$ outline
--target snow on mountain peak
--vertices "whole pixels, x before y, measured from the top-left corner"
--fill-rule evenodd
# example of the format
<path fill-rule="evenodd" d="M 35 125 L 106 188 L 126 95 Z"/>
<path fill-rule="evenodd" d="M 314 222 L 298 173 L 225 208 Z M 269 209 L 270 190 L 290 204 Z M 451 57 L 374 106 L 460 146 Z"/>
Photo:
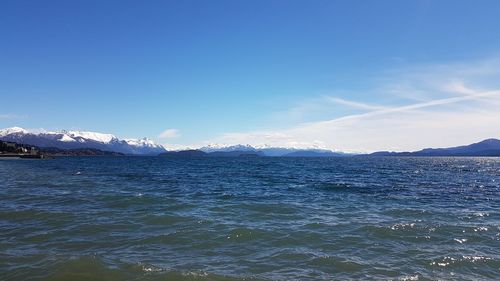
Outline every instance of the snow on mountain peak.
<path fill-rule="evenodd" d="M 240 144 L 234 145 L 230 145 L 216 144 L 212 143 L 198 149 L 205 152 L 226 151 L 252 151 L 256 149 L 252 146 L 248 144 L 244 145 Z"/>
<path fill-rule="evenodd" d="M 148 138 L 145 137 L 141 139 L 124 139 L 124 140 L 128 145 L 146 147 L 161 148 L 165 148 L 162 145 L 158 144 L 157 144 L 152 140 Z"/>
<path fill-rule="evenodd" d="M 305 144 L 301 144 L 293 143 L 281 146 L 274 146 L 266 144 L 254 145 L 247 144 L 245 145 L 240 144 L 232 145 L 227 145 L 221 144 L 211 143 L 198 149 L 205 152 L 226 151 L 242 151 L 265 150 L 273 150 L 271 149 L 278 150 L 276 149 L 283 150 L 288 150 L 292 151 L 297 150 L 307 150 L 328 151 L 333 151 L 333 150 L 317 145 Z"/>
<path fill-rule="evenodd" d="M 109 143 L 114 140 L 118 140 L 114 135 L 94 132 L 82 131 L 69 131 L 67 132 L 63 132 L 63 134 L 65 134 L 69 137 L 74 139 L 75 138 L 81 138 L 94 141 L 101 142 L 106 144 Z"/>
<path fill-rule="evenodd" d="M 44 129 L 34 129 L 29 131 L 19 127 L 0 129 L 0 138 L 4 141 L 9 141 L 28 144 L 43 147 L 54 147 L 62 149 L 68 149 L 91 148 L 106 151 L 113 151 L 126 154 L 156 154 L 167 151 L 163 145 L 157 144 L 152 140 L 147 138 L 137 139 L 118 139 L 115 135 L 86 131 L 68 131 L 64 130 L 58 131 L 48 131 Z"/>
<path fill-rule="evenodd" d="M 76 141 L 76 140 L 65 134 L 62 134 L 60 138 L 57 140 L 64 142 L 72 142 Z"/>
<path fill-rule="evenodd" d="M 9 127 L 11 128 L 0 129 L 0 136 L 4 136 L 12 134 L 17 133 L 27 134 L 28 132 L 28 131 L 22 128 L 18 127 Z"/>

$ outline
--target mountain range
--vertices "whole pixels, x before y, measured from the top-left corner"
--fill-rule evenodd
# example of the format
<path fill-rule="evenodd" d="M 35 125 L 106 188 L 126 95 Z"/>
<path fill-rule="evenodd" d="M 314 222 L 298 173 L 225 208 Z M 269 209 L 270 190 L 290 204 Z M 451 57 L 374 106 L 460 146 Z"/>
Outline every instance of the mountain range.
<path fill-rule="evenodd" d="M 31 132 L 19 127 L 14 127 L 0 130 L 0 140 L 5 141 L 31 145 L 43 148 L 72 149 L 97 149 L 103 151 L 109 151 L 127 154 L 155 155 L 167 151 L 164 146 L 155 143 L 151 140 L 146 138 L 140 139 L 126 139 L 122 140 L 111 134 L 106 134 L 93 132 L 77 131 L 43 132 Z"/>
<path fill-rule="evenodd" d="M 225 153 L 222 155 L 229 155 L 230 152 L 237 155 L 242 154 L 257 154 L 257 156 L 291 157 L 338 157 L 349 156 L 353 154 L 349 154 L 341 152 L 337 152 L 330 150 L 316 147 L 306 148 L 275 147 L 267 146 L 259 146 L 241 145 L 225 146 L 212 145 L 206 146 L 197 150 L 213 155 L 211 156 L 217 155 L 217 153 Z"/>
<path fill-rule="evenodd" d="M 84 131 L 36 132 L 29 131 L 19 127 L 0 129 L 0 140 L 36 146 L 41 148 L 72 149 L 94 149 L 132 155 L 158 155 L 174 157 L 188 157 L 211 156 L 225 157 L 234 156 L 266 156 L 289 157 L 344 157 L 356 155 L 316 147 L 308 148 L 295 148 L 241 145 L 226 146 L 218 145 L 209 145 L 195 150 L 169 151 L 162 144 L 157 144 L 148 138 L 136 139 L 120 139 L 111 134 Z M 500 156 L 500 139 L 487 139 L 480 142 L 461 146 L 445 148 L 429 148 L 412 152 L 399 152 L 381 151 L 363 155 L 368 156 Z"/>
<path fill-rule="evenodd" d="M 202 157 L 271 157 L 343 157 L 349 155 L 330 151 L 319 151 L 307 149 L 301 150 L 297 150 L 293 149 L 292 148 L 293 152 L 282 153 L 283 149 L 279 148 L 273 149 L 274 148 L 269 148 L 265 150 L 250 149 L 248 150 L 229 150 L 225 151 L 222 149 L 215 151 L 207 152 L 200 150 L 191 150 L 171 151 L 159 154 L 160 156 L 167 157 L 183 158 Z M 281 152 L 279 155 L 277 151 Z"/>
<path fill-rule="evenodd" d="M 161 156 L 174 157 L 207 157 L 252 156 L 269 156 L 292 157 L 337 157 L 360 156 L 452 156 L 500 156 L 500 140 L 496 139 L 486 139 L 486 140 L 468 145 L 445 148 L 428 148 L 412 152 L 399 152 L 381 151 L 368 154 L 350 154 L 317 148 L 304 149 L 296 148 L 264 147 L 254 147 L 247 145 L 238 145 L 225 147 L 211 145 L 213 146 L 203 147 L 197 150 L 191 150 L 177 151 L 162 153 Z"/>
<path fill-rule="evenodd" d="M 167 148 L 146 138 L 140 139 L 124 139 L 122 140 L 111 134 L 83 131 L 72 131 L 46 132 L 48 131 L 37 132 L 29 131 L 19 127 L 12 127 L 0 130 L 0 140 L 5 141 L 36 146 L 41 148 L 74 149 L 93 149 L 136 155 L 156 155 L 168 152 Z M 318 148 L 309 148 L 305 149 L 297 148 L 284 148 L 280 147 L 240 145 L 226 146 L 212 144 L 196 150 L 198 156 L 204 153 L 211 156 L 217 156 L 222 157 L 246 155 L 267 156 L 285 156 L 296 157 L 300 156 L 319 157 L 325 157 L 346 156 L 349 154 Z M 190 155 L 189 150 L 185 153 L 181 153 L 178 155 Z M 178 154 L 169 152 L 169 156 Z"/>

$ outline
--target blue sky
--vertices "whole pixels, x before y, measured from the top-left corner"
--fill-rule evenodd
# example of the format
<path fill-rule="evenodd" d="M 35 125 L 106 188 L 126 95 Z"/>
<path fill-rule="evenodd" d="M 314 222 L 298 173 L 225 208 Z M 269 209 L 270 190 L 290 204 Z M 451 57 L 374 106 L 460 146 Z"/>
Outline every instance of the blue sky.
<path fill-rule="evenodd" d="M 1 1 L 0 6 L 0 127 L 17 126 L 52 130 L 75 129 L 112 133 L 120 137 L 149 137 L 173 147 L 196 146 L 212 143 L 294 146 L 318 146 L 351 151 L 370 151 L 384 148 L 394 150 L 461 144 L 487 137 L 500 137 L 500 116 L 497 112 L 500 66 L 500 1 L 274 1 Z"/>

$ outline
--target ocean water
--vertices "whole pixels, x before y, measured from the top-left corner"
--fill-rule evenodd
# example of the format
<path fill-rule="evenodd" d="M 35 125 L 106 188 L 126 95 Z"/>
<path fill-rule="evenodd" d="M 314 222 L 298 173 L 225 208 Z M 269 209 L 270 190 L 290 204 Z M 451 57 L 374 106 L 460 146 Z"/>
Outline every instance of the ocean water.
<path fill-rule="evenodd" d="M 235 158 L 169 159 L 157 157 L 70 157 L 45 160 L 0 160 L 0 280 L 361 280 L 500 280 L 500 158 Z"/>

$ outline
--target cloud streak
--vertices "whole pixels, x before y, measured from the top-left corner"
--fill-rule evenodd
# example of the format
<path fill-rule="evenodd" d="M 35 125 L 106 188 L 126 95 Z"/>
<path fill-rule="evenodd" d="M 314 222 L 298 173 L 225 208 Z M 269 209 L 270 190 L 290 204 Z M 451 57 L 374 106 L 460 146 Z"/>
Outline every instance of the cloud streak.
<path fill-rule="evenodd" d="M 179 137 L 181 136 L 179 130 L 175 129 L 166 129 L 157 137 L 161 139 L 166 139 Z"/>
<path fill-rule="evenodd" d="M 371 111 L 366 113 L 346 116 L 331 120 L 322 122 L 329 123 L 341 122 L 347 120 L 357 119 L 373 117 L 378 115 L 394 113 L 403 113 L 409 111 L 431 107 L 456 103 L 460 102 L 478 100 L 482 98 L 491 97 L 500 97 L 500 90 L 495 91 L 479 92 L 471 90 L 473 94 L 469 94 L 464 96 L 439 99 L 402 106 L 396 107 L 388 107 L 378 110 Z"/>
<path fill-rule="evenodd" d="M 27 118 L 28 117 L 24 115 L 8 114 L 0 114 L 0 120 L 4 120 L 19 119 Z"/>
<path fill-rule="evenodd" d="M 327 100 L 337 104 L 346 106 L 357 109 L 368 110 L 383 110 L 387 109 L 387 107 L 375 105 L 370 105 L 370 104 L 353 101 L 337 97 L 327 97 Z"/>

